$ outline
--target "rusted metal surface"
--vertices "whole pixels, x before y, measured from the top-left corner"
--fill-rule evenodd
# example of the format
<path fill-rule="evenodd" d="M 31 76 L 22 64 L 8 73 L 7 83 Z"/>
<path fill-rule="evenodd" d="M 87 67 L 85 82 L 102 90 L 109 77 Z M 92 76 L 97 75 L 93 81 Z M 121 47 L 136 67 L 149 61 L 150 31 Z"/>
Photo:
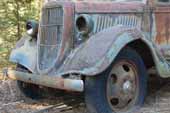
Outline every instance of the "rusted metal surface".
<path fill-rule="evenodd" d="M 72 44 L 72 35 L 73 29 L 72 31 L 73 25 L 73 16 L 74 12 L 73 8 L 74 8 L 72 3 L 70 2 L 64 3 L 66 2 L 49 2 L 51 3 L 47 3 L 43 9 L 42 13 L 40 29 L 42 29 L 39 31 L 41 35 L 39 35 L 38 48 L 39 46 L 38 55 L 38 60 L 37 64 L 38 72 L 41 73 L 48 73 L 53 67 L 57 67 L 61 65 L 62 61 L 64 60 L 66 56 L 70 51 L 73 45 Z M 40 38 L 41 40 L 43 36 L 44 38 L 45 43 L 40 43 Z M 59 10 L 58 14 L 52 14 Z M 46 29 L 44 29 L 43 31 L 44 25 Z M 41 47 L 46 47 L 44 48 L 39 48 Z M 52 10 L 51 11 L 51 12 L 48 11 Z M 53 21 L 56 20 L 56 22 Z M 46 51 L 43 50 L 47 49 L 46 50 Z M 55 30 L 58 29 L 57 31 Z M 43 67 L 45 68 L 40 68 Z M 51 42 L 50 40 L 51 38 Z"/>
<path fill-rule="evenodd" d="M 160 5 L 162 4 L 156 4 L 156 8 L 154 12 L 155 12 L 155 20 L 157 32 L 156 36 L 155 41 L 163 55 L 166 57 L 164 58 L 169 58 L 170 54 L 169 51 L 170 53 L 170 20 L 169 22 L 170 18 L 170 4 L 168 5 L 166 4 L 162 5 L 164 4 Z"/>
<path fill-rule="evenodd" d="M 139 3 L 130 2 L 122 3 L 124 2 L 120 3 L 111 2 L 93 2 L 95 3 L 91 2 L 87 2 L 87 1 L 85 2 L 77 2 L 75 5 L 75 11 L 78 13 L 99 13 L 97 14 L 104 13 L 108 13 L 106 14 L 113 13 L 135 13 L 133 12 L 137 13 L 135 12 L 140 13 L 138 12 L 142 13 L 143 11 L 144 4 L 139 2 Z"/>
<path fill-rule="evenodd" d="M 1 74 L 0 77 L 1 80 L 5 78 L 8 78 L 14 80 L 18 80 L 26 82 L 35 84 L 45 86 L 47 87 L 61 89 L 71 91 L 75 91 L 80 92 L 84 91 L 84 84 L 82 80 L 75 80 L 58 77 L 54 76 L 40 75 L 26 73 L 18 71 L 10 70 L 8 70 L 8 69 L 4 71 L 4 74 Z"/>
<path fill-rule="evenodd" d="M 37 47 L 40 47 L 40 41 L 43 35 L 47 43 L 43 43 L 43 46 L 46 47 L 46 53 L 44 49 L 33 48 L 37 51 L 33 55 L 36 56 L 36 60 L 28 58 L 29 63 L 31 61 L 36 68 L 32 68 L 29 64 L 24 65 L 21 61 L 26 62 L 28 60 L 23 58 L 19 58 L 19 61 L 17 62 L 29 69 L 34 73 L 43 74 L 61 77 L 61 76 L 74 73 L 82 75 L 91 76 L 98 74 L 106 69 L 114 60 L 121 50 L 123 48 L 130 43 L 134 41 L 140 40 L 145 43 L 150 50 L 154 61 L 154 65 L 158 72 L 160 76 L 165 77 L 170 77 L 170 67 L 169 63 L 167 59 L 170 55 L 169 50 L 170 52 L 170 39 L 170 21 L 169 23 L 170 15 L 170 10 L 169 5 L 160 4 L 153 0 L 149 0 L 134 2 L 116 2 L 112 1 L 106 2 L 102 1 L 98 2 L 94 1 L 63 1 L 51 0 L 45 4 L 42 14 L 51 8 L 56 8 L 58 7 L 63 8 L 63 21 L 57 24 L 56 26 L 61 25 L 61 30 L 59 34 L 56 30 L 47 32 L 46 30 L 43 32 L 49 35 L 41 34 L 43 25 L 48 29 L 52 26 L 48 23 L 43 24 L 44 16 L 41 17 L 39 34 Z M 91 20 L 93 25 L 92 30 L 88 34 L 84 35 L 77 31 L 75 26 L 76 18 L 84 13 Z M 61 17 L 52 14 L 47 14 L 45 18 L 49 21 Z M 20 51 L 23 55 L 27 54 L 24 51 L 18 50 L 24 46 L 22 46 L 16 50 Z M 84 41 L 80 43 L 75 43 L 80 39 Z M 46 68 L 40 69 L 40 65 Z M 62 39 L 57 43 L 58 38 Z M 54 42 L 50 39 L 54 38 Z M 57 50 L 57 54 L 53 54 Z M 16 54 L 17 58 L 20 54 Z M 44 53 L 45 57 L 42 59 L 43 55 Z M 52 43 L 48 44 L 49 40 Z M 31 51 L 30 54 L 33 54 Z"/>
<path fill-rule="evenodd" d="M 138 84 L 137 76 L 136 65 L 126 60 L 122 60 L 118 62 L 117 62 L 113 68 L 112 69 L 111 73 L 109 75 L 108 81 L 109 81 L 107 85 L 107 98 L 109 102 L 110 107 L 116 112 L 122 111 L 126 111 L 127 107 L 124 106 L 134 105 L 134 98 L 136 98 L 138 94 L 137 95 L 137 90 L 139 86 Z M 118 102 L 117 103 L 113 103 L 110 101 L 115 101 L 118 100 Z"/>
<path fill-rule="evenodd" d="M 14 48 L 10 55 L 10 59 L 8 59 L 12 62 L 20 64 L 26 67 L 31 71 L 35 73 L 36 73 L 36 63 L 35 63 L 37 59 L 36 60 L 37 54 L 37 45 L 36 40 L 31 40 L 31 37 L 27 35 L 26 35 L 22 38 L 21 39 L 17 44 L 15 50 Z"/>
<path fill-rule="evenodd" d="M 134 34 L 133 30 L 131 29 L 120 26 L 118 26 L 109 29 L 105 31 L 100 32 L 90 38 L 84 45 L 80 46 L 77 50 L 73 52 L 71 56 L 70 56 L 68 60 L 67 58 L 60 71 L 61 72 L 68 72 L 66 71 L 72 72 L 76 71 L 84 74 L 91 75 L 95 75 L 105 70 L 111 63 L 116 56 L 119 51 L 128 43 L 134 40 L 136 40 L 142 37 L 142 35 L 140 34 Z M 97 44 L 97 46 L 91 46 L 94 45 Z M 113 31 L 114 33 L 114 34 L 112 33 Z M 88 53 L 88 54 L 85 53 L 89 52 Z M 133 32 L 133 36 L 132 34 Z"/>
<path fill-rule="evenodd" d="M 132 47 L 143 59 L 145 65 L 147 70 L 153 69 L 160 76 L 165 78 L 170 77 L 170 66 L 169 62 L 170 58 L 170 4 L 165 2 L 159 2 L 154 0 L 128 1 L 101 1 L 99 2 L 87 0 L 76 1 L 64 0 L 49 0 L 43 7 L 40 23 L 37 42 L 30 37 L 21 39 L 11 54 L 11 61 L 18 63 L 32 72 L 34 74 L 25 73 L 17 71 L 9 70 L 6 71 L 6 77 L 12 79 L 57 89 L 61 89 L 71 91 L 84 92 L 84 77 L 98 75 L 103 72 L 113 63 L 120 52 L 123 49 L 127 46 Z M 137 72 L 133 63 L 123 62 L 121 66 L 126 65 L 131 70 L 128 74 L 124 69 L 123 71 L 118 64 L 113 70 L 116 77 L 120 82 L 108 84 L 107 100 L 108 98 L 110 106 L 115 111 L 120 109 L 120 111 L 126 106 L 125 103 L 133 104 L 133 98 L 136 98 L 137 93 L 133 93 L 138 86 L 136 86 L 138 81 L 134 82 Z M 109 100 L 117 99 L 119 103 L 115 105 Z M 129 74 L 133 76 L 130 80 Z M 111 76 L 107 79 L 112 79 L 112 74 Z M 4 75 L 0 78 L 4 79 Z M 112 91 L 113 88 L 116 91 Z"/>

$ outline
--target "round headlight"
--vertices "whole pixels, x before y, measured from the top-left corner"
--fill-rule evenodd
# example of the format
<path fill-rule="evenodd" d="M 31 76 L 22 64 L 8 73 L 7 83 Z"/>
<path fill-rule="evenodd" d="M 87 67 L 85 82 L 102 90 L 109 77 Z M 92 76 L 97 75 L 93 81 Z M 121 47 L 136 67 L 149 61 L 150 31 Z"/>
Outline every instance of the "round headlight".
<path fill-rule="evenodd" d="M 33 20 L 29 20 L 28 22 L 27 20 L 26 26 L 27 34 L 33 37 L 36 37 L 38 32 L 38 22 L 37 22 Z"/>
<path fill-rule="evenodd" d="M 81 33 L 82 34 L 87 34 L 91 32 L 93 28 L 93 22 L 92 18 L 88 15 L 87 14 L 83 14 L 83 15 L 78 16 L 76 20 L 76 25 L 77 31 Z"/>

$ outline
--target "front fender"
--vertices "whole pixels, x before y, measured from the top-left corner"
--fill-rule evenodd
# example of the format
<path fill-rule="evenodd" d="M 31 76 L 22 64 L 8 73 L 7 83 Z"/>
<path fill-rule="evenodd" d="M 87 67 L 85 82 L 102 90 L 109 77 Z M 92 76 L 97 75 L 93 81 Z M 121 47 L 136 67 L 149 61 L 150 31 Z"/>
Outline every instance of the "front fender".
<path fill-rule="evenodd" d="M 139 30 L 137 29 L 128 28 L 121 26 L 117 26 L 110 28 L 98 33 L 90 38 L 89 39 L 87 42 L 82 45 L 77 49 L 67 58 L 62 67 L 60 70 L 60 72 L 79 73 L 86 75 L 92 76 L 100 73 L 104 71 L 114 60 L 122 48 L 126 46 L 129 43 L 135 40 L 142 38 L 143 36 Z"/>
<path fill-rule="evenodd" d="M 10 55 L 10 59 L 9 59 L 10 61 L 21 65 L 25 67 L 31 71 L 31 72 L 35 72 L 36 68 L 36 57 L 37 51 L 36 40 L 34 40 L 30 37 L 27 35 L 26 35 L 23 37 L 17 42 L 16 47 L 17 48 L 13 49 Z"/>

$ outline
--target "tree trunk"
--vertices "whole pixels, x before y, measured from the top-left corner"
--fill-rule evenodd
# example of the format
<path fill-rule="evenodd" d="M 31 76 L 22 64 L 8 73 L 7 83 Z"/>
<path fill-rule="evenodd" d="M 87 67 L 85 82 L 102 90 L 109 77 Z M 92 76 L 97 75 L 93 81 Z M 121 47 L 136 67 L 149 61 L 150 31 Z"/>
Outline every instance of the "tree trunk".
<path fill-rule="evenodd" d="M 19 10 L 20 8 L 18 0 L 14 1 L 16 2 L 16 9 L 17 7 L 16 11 L 17 25 L 17 35 L 18 39 L 19 39 L 21 35 L 20 30 L 20 17 Z"/>

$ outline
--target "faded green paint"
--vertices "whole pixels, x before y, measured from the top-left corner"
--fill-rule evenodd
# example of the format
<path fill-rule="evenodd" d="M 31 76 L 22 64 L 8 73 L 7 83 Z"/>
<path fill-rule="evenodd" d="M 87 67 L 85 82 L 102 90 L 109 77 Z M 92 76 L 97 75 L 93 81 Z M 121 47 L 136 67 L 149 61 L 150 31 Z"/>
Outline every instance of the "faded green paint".
<path fill-rule="evenodd" d="M 64 19 L 67 24 L 63 23 L 63 34 L 67 34 L 60 37 L 64 46 L 59 48 L 59 52 L 57 60 L 53 60 L 55 65 L 50 68 L 51 69 L 43 72 L 49 75 L 54 75 L 61 76 L 65 74 L 75 73 L 82 74 L 88 76 L 93 76 L 100 73 L 106 69 L 115 59 L 121 50 L 123 48 L 130 43 L 137 40 L 141 40 L 147 45 L 150 50 L 155 64 L 154 65 L 158 73 L 162 77 L 170 77 L 170 67 L 169 63 L 161 52 L 154 40 L 157 34 L 157 27 L 155 22 L 156 18 L 150 9 L 151 5 L 153 5 L 154 0 L 148 0 L 148 2 L 130 2 L 126 3 L 102 2 L 97 3 L 92 1 L 91 2 L 87 1 L 85 3 L 82 1 L 77 2 L 69 1 L 65 2 L 59 1 L 58 2 L 54 1 L 46 3 L 44 8 L 52 8 L 57 6 L 61 6 L 66 13 L 62 15 Z M 77 27 L 72 25 L 74 22 L 74 25 L 79 17 L 84 17 L 87 23 L 88 29 L 83 29 L 79 30 Z M 33 69 L 28 65 L 23 65 L 28 68 L 34 73 L 42 73 L 35 68 Z M 41 63 L 35 62 L 36 67 Z M 44 45 L 51 47 L 55 45 Z M 20 51 L 23 55 L 27 53 Z M 47 24 L 46 27 L 50 26 L 52 24 Z M 38 61 L 37 53 L 33 55 L 36 56 Z M 44 37 L 48 41 L 49 37 Z M 33 62 L 33 60 L 28 59 L 28 61 Z M 22 61 L 23 57 L 19 60 Z M 71 16 L 71 19 L 67 18 Z M 43 65 L 46 66 L 45 62 Z M 88 30 L 84 32 L 83 30 Z M 37 46 L 36 44 L 32 46 Z"/>

